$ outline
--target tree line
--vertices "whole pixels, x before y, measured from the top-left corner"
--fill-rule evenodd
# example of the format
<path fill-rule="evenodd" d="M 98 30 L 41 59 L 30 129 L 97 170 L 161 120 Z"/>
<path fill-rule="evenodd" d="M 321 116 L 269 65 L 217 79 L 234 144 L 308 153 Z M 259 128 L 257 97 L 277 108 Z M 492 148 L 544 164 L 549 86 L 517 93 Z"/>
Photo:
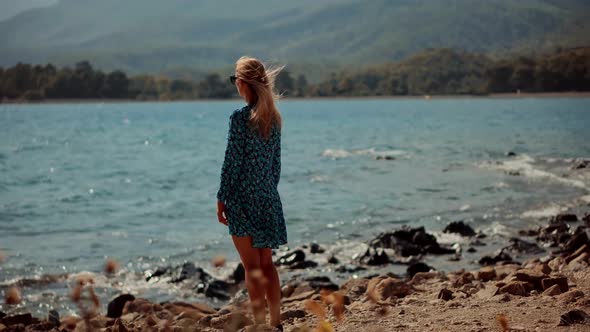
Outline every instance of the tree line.
<path fill-rule="evenodd" d="M 343 70 L 318 83 L 309 83 L 303 73 L 295 76 L 286 69 L 276 79 L 276 89 L 285 96 L 297 97 L 364 96 L 396 96 L 456 94 L 483 95 L 492 93 L 590 91 L 590 48 L 559 50 L 552 54 L 527 57 L 523 56 L 495 59 L 485 55 L 468 53 L 450 49 L 429 49 L 396 63 L 376 65 L 354 70 Z M 9 68 L 0 68 L 0 100 L 18 100 L 39 101 L 47 99 L 112 99 L 157 100 L 224 99 L 236 96 L 236 91 L 226 78 L 212 72 L 199 81 L 176 79 L 152 75 L 140 75 L 131 77 L 119 70 L 105 72 L 96 69 L 87 61 L 81 61 L 73 67 L 56 68 L 53 64 L 42 65 L 18 64 Z"/>

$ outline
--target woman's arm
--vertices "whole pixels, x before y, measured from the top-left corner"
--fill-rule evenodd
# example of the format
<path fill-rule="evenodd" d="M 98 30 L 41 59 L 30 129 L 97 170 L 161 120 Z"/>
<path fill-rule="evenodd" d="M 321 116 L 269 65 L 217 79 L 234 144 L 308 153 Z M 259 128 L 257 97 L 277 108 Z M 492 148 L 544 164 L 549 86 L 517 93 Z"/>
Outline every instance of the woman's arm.
<path fill-rule="evenodd" d="M 274 179 L 275 184 L 278 186 L 280 180 L 281 170 L 281 135 L 279 132 L 278 140 L 276 144 L 273 157 L 272 170 L 272 175 Z"/>
<path fill-rule="evenodd" d="M 219 189 L 217 193 L 217 199 L 223 203 L 227 203 L 227 198 L 232 195 L 232 191 L 239 180 L 240 171 L 243 157 L 243 144 L 244 136 L 243 129 L 239 122 L 239 112 L 234 112 L 230 117 L 230 123 L 224 160 L 221 172 Z"/>

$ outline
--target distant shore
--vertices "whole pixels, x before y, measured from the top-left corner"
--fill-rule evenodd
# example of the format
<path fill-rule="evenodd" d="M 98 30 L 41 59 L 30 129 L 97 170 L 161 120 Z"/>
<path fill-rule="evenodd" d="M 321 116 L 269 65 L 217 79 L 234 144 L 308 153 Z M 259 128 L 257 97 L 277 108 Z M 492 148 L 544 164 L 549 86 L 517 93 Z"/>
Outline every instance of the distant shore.
<path fill-rule="evenodd" d="M 541 93 L 506 93 L 482 95 L 468 95 L 464 94 L 450 95 L 420 95 L 404 96 L 400 95 L 396 96 L 330 96 L 320 97 L 316 96 L 312 97 L 285 97 L 281 99 L 285 101 L 326 100 L 372 100 L 377 99 L 382 100 L 395 99 L 408 100 L 423 100 L 446 99 L 510 99 L 533 98 L 590 98 L 590 92 L 543 92 Z M 17 100 L 3 100 L 0 104 L 12 105 L 19 104 L 77 104 L 100 103 L 155 103 L 190 102 L 223 102 L 239 100 L 239 98 L 219 99 L 215 97 L 210 99 L 189 99 L 167 100 L 146 100 L 124 99 L 50 99 L 37 101 Z"/>

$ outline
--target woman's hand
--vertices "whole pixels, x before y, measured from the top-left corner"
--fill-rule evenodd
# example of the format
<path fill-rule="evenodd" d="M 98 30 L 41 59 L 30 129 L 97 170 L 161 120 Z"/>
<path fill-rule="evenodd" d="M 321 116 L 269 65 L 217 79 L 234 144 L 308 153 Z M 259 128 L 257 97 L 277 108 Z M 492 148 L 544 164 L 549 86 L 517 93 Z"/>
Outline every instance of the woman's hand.
<path fill-rule="evenodd" d="M 228 223 L 227 218 L 225 213 L 226 209 L 226 208 L 225 204 L 221 201 L 218 200 L 217 203 L 217 213 L 218 221 L 223 224 L 227 226 L 228 226 Z"/>

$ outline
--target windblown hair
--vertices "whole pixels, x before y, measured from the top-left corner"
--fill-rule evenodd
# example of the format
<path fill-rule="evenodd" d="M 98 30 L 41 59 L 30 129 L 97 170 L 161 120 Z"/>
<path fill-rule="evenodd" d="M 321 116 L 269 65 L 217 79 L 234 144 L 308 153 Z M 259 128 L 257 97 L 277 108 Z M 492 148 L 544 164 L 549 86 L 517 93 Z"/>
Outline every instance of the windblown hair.
<path fill-rule="evenodd" d="M 282 120 L 280 113 L 276 107 L 275 102 L 280 96 L 275 93 L 274 88 L 276 77 L 285 66 L 281 66 L 267 69 L 262 62 L 255 58 L 243 56 L 236 61 L 236 74 L 239 79 L 246 83 L 249 91 L 248 98 L 248 103 L 253 105 L 253 111 L 250 118 L 250 126 L 258 130 L 260 135 L 264 138 L 268 138 L 274 125 L 281 128 Z"/>

